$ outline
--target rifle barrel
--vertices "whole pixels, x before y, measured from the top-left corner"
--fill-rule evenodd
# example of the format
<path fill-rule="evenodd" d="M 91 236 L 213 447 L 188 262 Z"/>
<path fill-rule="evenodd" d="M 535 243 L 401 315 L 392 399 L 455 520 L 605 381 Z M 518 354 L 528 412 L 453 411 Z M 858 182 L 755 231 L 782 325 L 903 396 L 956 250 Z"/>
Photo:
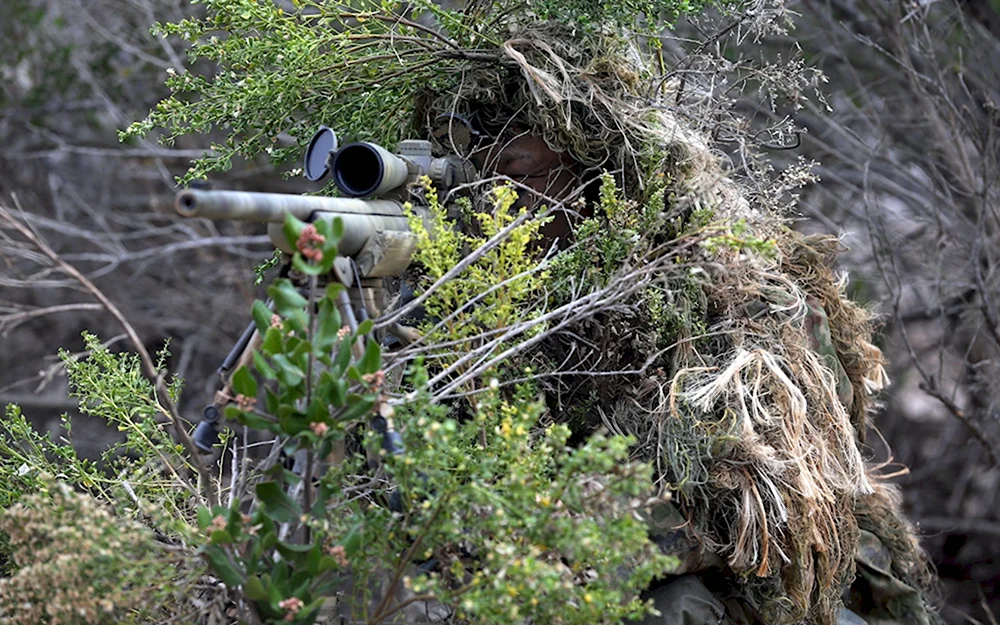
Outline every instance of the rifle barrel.
<path fill-rule="evenodd" d="M 218 220 L 231 220 L 269 223 L 268 234 L 277 247 L 289 253 L 294 252 L 285 240 L 281 225 L 288 213 L 305 222 L 330 221 L 340 217 L 344 228 L 338 246 L 339 254 L 350 256 L 356 254 L 375 233 L 382 231 L 409 232 L 409 225 L 401 203 L 393 200 L 371 200 L 231 191 L 210 191 L 188 189 L 177 194 L 175 205 L 177 212 L 184 217 L 201 217 Z"/>
<path fill-rule="evenodd" d="M 394 217 L 403 217 L 401 203 L 390 200 L 364 200 L 352 198 L 336 198 L 268 193 L 257 193 L 234 191 L 212 191 L 188 189 L 178 193 L 175 203 L 175 210 L 183 217 L 202 217 L 219 220 L 232 220 L 275 223 L 282 223 L 288 213 L 303 221 L 313 221 L 319 212 Z"/>

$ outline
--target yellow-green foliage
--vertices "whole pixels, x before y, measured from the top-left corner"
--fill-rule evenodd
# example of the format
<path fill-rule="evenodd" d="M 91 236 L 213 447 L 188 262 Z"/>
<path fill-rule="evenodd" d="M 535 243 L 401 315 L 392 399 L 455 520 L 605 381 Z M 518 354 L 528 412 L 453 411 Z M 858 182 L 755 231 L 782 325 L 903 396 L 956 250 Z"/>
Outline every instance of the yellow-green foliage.
<path fill-rule="evenodd" d="M 706 239 L 703 244 L 706 249 L 714 252 L 721 248 L 727 248 L 741 252 L 752 252 L 769 259 L 774 258 L 778 252 L 774 240 L 762 238 L 754 233 L 751 227 L 743 220 L 738 220 L 724 229 L 720 229 L 721 233 Z"/>
<path fill-rule="evenodd" d="M 559 255 L 553 264 L 553 274 L 557 276 L 557 282 L 582 282 L 599 287 L 606 285 L 610 278 L 625 268 L 631 258 L 637 258 L 648 249 L 649 237 L 664 208 L 664 193 L 662 185 L 652 188 L 646 201 L 640 203 L 623 198 L 614 178 L 606 172 L 602 175 L 599 199 L 594 216 L 581 222 L 576 233 L 577 245 Z"/>
<path fill-rule="evenodd" d="M 539 230 L 546 220 L 529 217 L 516 226 L 495 246 L 486 252 L 459 275 L 436 287 L 425 303 L 429 319 L 424 325 L 428 343 L 462 340 L 472 341 L 485 331 L 505 328 L 530 316 L 534 302 L 549 274 L 540 268 L 536 250 L 541 237 Z M 414 261 L 425 269 L 420 286 L 426 289 L 452 269 L 469 253 L 475 250 L 526 214 L 526 209 L 514 209 L 518 196 L 511 186 L 496 187 L 491 193 L 492 212 L 475 212 L 471 216 L 479 226 L 479 233 L 474 235 L 454 229 L 428 178 L 423 181 L 430 214 L 426 221 L 415 215 L 410 214 L 410 226 L 418 241 Z"/>

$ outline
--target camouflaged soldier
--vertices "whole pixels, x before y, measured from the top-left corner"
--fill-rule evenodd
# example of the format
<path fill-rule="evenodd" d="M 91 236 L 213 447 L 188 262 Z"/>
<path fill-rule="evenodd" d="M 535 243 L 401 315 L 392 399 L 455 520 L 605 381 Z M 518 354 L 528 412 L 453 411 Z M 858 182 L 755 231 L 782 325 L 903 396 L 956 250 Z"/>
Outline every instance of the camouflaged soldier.
<path fill-rule="evenodd" d="M 929 608 L 920 587 L 928 584 L 921 553 L 910 527 L 899 515 L 898 507 L 885 506 L 883 502 L 893 494 L 882 492 L 870 502 L 859 501 L 857 514 L 860 531 L 854 583 L 843 589 L 844 606 L 837 617 L 838 625 L 930 625 L 937 622 L 937 615 Z M 677 567 L 646 592 L 657 612 L 640 621 L 642 625 L 753 625 L 765 622 L 741 597 L 737 581 L 726 575 L 725 559 L 708 549 L 692 523 L 675 504 L 667 502 L 649 511 L 647 519 L 652 537 L 664 553 L 678 557 Z M 478 156 L 477 165 L 489 175 L 491 169 L 546 197 L 558 198 L 577 182 L 578 167 L 564 154 L 555 153 L 542 139 L 520 130 Z M 881 386 L 885 381 L 853 380 L 842 361 L 826 310 L 816 297 L 807 298 L 804 312 L 789 319 L 809 337 L 809 346 L 835 378 L 837 398 L 851 418 L 861 444 L 866 426 L 863 399 L 874 389 L 859 386 Z M 771 314 L 773 310 L 792 309 L 793 296 L 778 289 L 765 290 L 763 299 L 744 308 L 748 318 Z M 544 234 L 565 239 L 571 235 L 571 220 L 561 216 Z M 881 362 L 881 354 L 874 346 L 865 343 L 868 357 Z M 538 200 L 527 196 L 521 200 L 527 205 Z M 879 537 L 888 538 L 896 554 Z M 818 240 L 816 248 L 830 245 Z M 815 248 L 804 244 L 801 249 L 811 251 Z M 821 261 L 832 263 L 831 255 Z"/>

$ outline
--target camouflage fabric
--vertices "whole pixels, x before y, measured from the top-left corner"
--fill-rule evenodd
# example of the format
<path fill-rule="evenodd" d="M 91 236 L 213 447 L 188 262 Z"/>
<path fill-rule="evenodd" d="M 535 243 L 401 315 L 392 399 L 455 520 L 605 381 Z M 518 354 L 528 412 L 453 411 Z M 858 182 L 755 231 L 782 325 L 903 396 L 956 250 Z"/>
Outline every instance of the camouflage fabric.
<path fill-rule="evenodd" d="M 665 554 L 677 557 L 680 561 L 667 580 L 647 592 L 647 598 L 652 599 L 658 614 L 648 616 L 633 625 L 749 625 L 758 623 L 745 608 L 732 599 L 724 600 L 710 591 L 699 575 L 712 571 L 720 571 L 725 567 L 722 558 L 704 548 L 694 531 L 674 504 L 665 501 L 653 507 L 648 514 L 647 521 L 651 538 Z M 931 625 L 932 621 L 919 591 L 892 574 L 892 559 L 888 550 L 873 533 L 862 530 L 857 559 L 857 577 L 851 587 L 845 591 L 845 607 L 838 616 L 838 625 Z"/>
<path fill-rule="evenodd" d="M 677 575 L 699 572 L 714 568 L 721 569 L 724 563 L 719 556 L 706 549 L 689 522 L 684 517 L 676 506 L 671 501 L 664 501 L 652 507 L 645 516 L 650 538 L 664 554 L 676 557 L 679 562 L 670 573 Z"/>
<path fill-rule="evenodd" d="M 837 625 L 867 625 L 866 622 L 853 612 L 845 608 L 840 611 L 838 615 Z"/>
<path fill-rule="evenodd" d="M 866 625 L 929 625 L 933 622 L 929 615 L 920 591 L 899 579 L 892 571 L 892 556 L 880 539 L 870 532 L 862 530 L 857 561 L 857 576 L 855 582 L 846 594 L 845 603 L 853 610 L 864 615 Z"/>
<path fill-rule="evenodd" d="M 825 365 L 834 374 L 837 385 L 838 396 L 846 411 L 851 412 L 854 396 L 854 391 L 850 380 L 833 344 L 828 317 L 822 306 L 814 298 L 810 297 L 806 299 L 807 311 L 806 316 L 803 322 L 805 331 L 810 340 L 810 346 L 812 350 L 821 356 Z"/>
<path fill-rule="evenodd" d="M 658 611 L 635 625 L 756 625 L 760 622 L 749 616 L 751 612 L 732 599 L 725 599 L 711 592 L 703 580 L 706 574 L 724 572 L 725 564 L 721 557 L 705 548 L 696 530 L 672 502 L 662 502 L 648 512 L 646 520 L 651 538 L 665 554 L 677 557 L 679 561 L 671 576 L 647 593 Z M 862 530 L 856 562 L 857 570 L 855 581 L 844 593 L 845 606 L 838 615 L 837 625 L 931 625 L 935 622 L 929 615 L 920 591 L 893 574 L 891 553 L 874 533 Z M 758 300 L 745 307 L 751 319 L 766 314 L 790 314 L 809 337 L 810 348 L 819 355 L 836 380 L 838 397 L 849 412 L 854 396 L 852 385 L 833 343 L 827 314 L 817 300 L 807 297 L 804 315 L 797 300 L 776 288 L 764 293 L 768 301 Z"/>
<path fill-rule="evenodd" d="M 821 304 L 812 296 L 806 297 L 804 314 L 799 314 L 797 299 L 790 294 L 777 288 L 763 288 L 768 301 L 758 300 L 747 305 L 745 309 L 751 319 L 773 312 L 774 307 L 793 315 L 792 320 L 804 330 L 810 341 L 810 348 L 822 358 L 824 364 L 833 374 L 836 381 L 838 397 L 846 411 L 851 412 L 854 400 L 854 389 L 833 343 L 828 316 Z"/>
<path fill-rule="evenodd" d="M 668 581 L 648 592 L 647 597 L 652 600 L 656 613 L 648 615 L 640 621 L 633 622 L 634 625 L 750 625 L 753 621 L 747 620 L 743 614 L 734 614 L 734 610 L 725 605 L 722 600 L 710 591 L 701 579 L 694 575 L 685 575 Z"/>

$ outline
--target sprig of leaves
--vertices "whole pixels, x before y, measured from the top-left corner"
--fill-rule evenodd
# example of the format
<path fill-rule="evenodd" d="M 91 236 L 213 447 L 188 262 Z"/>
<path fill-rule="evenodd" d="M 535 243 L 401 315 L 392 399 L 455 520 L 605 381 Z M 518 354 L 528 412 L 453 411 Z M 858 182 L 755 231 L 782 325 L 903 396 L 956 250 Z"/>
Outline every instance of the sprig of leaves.
<path fill-rule="evenodd" d="M 361 0 L 350 5 L 298 0 L 289 11 L 268 0 L 205 0 L 205 16 L 154 26 L 154 35 L 177 37 L 188 43 L 189 67 L 169 70 L 166 82 L 172 93 L 142 119 L 120 133 L 121 140 L 132 140 L 160 130 L 160 142 L 171 144 L 182 135 L 220 132 L 223 136 L 181 179 L 185 183 L 231 167 L 236 158 L 251 160 L 266 154 L 275 164 L 297 159 L 318 125 L 325 124 L 352 139 L 373 141 L 391 146 L 415 130 L 414 108 L 420 93 L 454 93 L 468 70 L 502 65 L 502 44 L 519 30 L 549 20 L 587 40 L 606 42 L 639 32 L 651 35 L 664 31 L 678 16 L 700 11 L 708 0 L 625 0 L 617 3 L 594 0 L 489 0 L 469 3 L 463 10 L 447 9 L 429 0 L 408 3 L 406 16 L 382 0 Z"/>

